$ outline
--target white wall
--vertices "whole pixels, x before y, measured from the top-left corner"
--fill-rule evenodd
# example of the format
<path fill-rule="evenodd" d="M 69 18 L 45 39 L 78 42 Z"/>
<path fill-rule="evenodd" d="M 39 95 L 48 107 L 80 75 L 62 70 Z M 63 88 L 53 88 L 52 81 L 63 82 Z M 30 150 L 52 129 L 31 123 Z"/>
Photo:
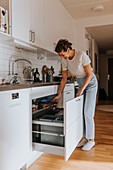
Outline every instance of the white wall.
<path fill-rule="evenodd" d="M 90 42 L 91 36 L 90 35 L 87 31 L 86 29 L 85 31 L 85 49 L 89 51 L 88 52 L 89 54 Z"/>
<path fill-rule="evenodd" d="M 56 44 L 59 39 L 67 39 L 74 44 L 74 36 L 75 30 L 74 32 L 75 24 L 74 19 L 72 17 L 66 9 L 60 0 L 45 0 L 45 15 L 45 20 L 44 29 L 45 37 L 44 41 L 46 41 L 48 43 L 52 42 Z"/>
<path fill-rule="evenodd" d="M 75 45 L 76 49 L 85 51 L 86 49 L 86 45 L 85 32 L 86 32 L 85 28 L 88 27 L 98 26 L 105 25 L 113 24 L 113 15 L 106 15 L 108 16 L 94 17 L 88 18 L 75 20 Z M 98 53 L 97 47 L 95 46 L 97 46 L 96 42 L 93 42 L 94 50 L 95 51 L 97 51 Z"/>
<path fill-rule="evenodd" d="M 75 21 L 75 41 L 76 49 L 86 51 L 86 47 L 85 32 L 86 31 L 85 28 L 88 27 L 99 26 L 104 25 L 108 25 L 113 24 L 113 15 L 105 15 L 107 16 L 94 17 L 82 19 L 79 19 Z M 97 53 L 98 59 L 97 59 L 99 62 L 98 61 L 97 72 L 98 75 L 99 74 L 99 70 L 101 73 L 102 75 L 101 79 L 99 83 L 99 88 L 100 88 L 104 87 L 106 91 L 107 95 L 108 93 L 108 87 L 107 82 L 108 84 L 105 74 L 106 74 L 107 74 L 107 66 L 104 66 L 105 63 L 107 63 L 106 59 L 101 62 L 101 59 L 99 60 L 99 58 L 98 46 L 94 39 L 92 39 L 92 54 L 91 52 L 92 56 L 91 58 L 92 62 L 92 67 L 95 68 L 94 54 Z M 104 75 L 102 72 L 103 72 L 103 68 L 105 68 L 105 72 L 106 72 Z M 98 76 L 97 74 L 97 79 L 98 78 L 99 78 Z M 102 62 L 102 66 L 101 64 Z M 100 62 L 100 64 L 99 63 Z"/>
<path fill-rule="evenodd" d="M 88 18 L 75 20 L 75 33 L 76 31 L 75 36 L 75 40 L 76 48 L 79 50 L 85 50 L 85 28 L 88 27 L 97 26 L 106 25 L 113 24 L 113 15 L 106 15 L 108 16 L 94 17 Z"/>
<path fill-rule="evenodd" d="M 99 62 L 99 53 L 98 46 L 95 40 L 92 38 L 92 50 L 91 55 L 92 65 L 94 73 L 95 73 L 98 75 L 99 73 L 99 67 L 98 69 L 99 65 L 98 66 Z M 96 62 L 95 64 L 95 52 L 97 55 L 97 73 L 96 73 L 95 66 Z"/>

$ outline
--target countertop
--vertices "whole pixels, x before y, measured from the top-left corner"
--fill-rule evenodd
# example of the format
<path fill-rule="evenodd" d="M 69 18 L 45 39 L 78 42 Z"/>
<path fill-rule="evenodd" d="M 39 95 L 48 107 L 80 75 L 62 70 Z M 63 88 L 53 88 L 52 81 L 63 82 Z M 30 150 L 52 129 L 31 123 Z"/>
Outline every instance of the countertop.
<path fill-rule="evenodd" d="M 7 85 L 0 85 L 0 91 L 6 91 L 11 90 L 22 89 L 27 88 L 38 87 L 43 86 L 56 85 L 60 85 L 60 82 L 39 82 L 35 83 L 31 83 L 19 84 L 15 84 L 9 85 L 11 84 Z M 74 83 L 74 81 L 67 81 L 66 85 L 67 84 Z"/>

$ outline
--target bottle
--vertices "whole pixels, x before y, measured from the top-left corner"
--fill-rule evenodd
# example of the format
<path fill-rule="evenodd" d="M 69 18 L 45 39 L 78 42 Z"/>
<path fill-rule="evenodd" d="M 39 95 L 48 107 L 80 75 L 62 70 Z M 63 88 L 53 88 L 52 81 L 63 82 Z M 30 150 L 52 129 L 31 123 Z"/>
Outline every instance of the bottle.
<path fill-rule="evenodd" d="M 34 74 L 34 82 L 40 82 L 39 75 L 40 77 L 40 72 L 39 74 L 38 69 L 37 67 L 36 70 Z"/>

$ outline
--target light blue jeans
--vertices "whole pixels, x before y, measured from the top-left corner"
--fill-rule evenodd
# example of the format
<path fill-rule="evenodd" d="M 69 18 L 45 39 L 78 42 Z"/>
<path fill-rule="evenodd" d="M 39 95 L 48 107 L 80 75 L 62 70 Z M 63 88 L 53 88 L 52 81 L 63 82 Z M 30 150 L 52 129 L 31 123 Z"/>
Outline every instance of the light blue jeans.
<path fill-rule="evenodd" d="M 83 93 L 84 95 L 83 113 L 84 123 L 84 135 L 86 139 L 94 139 L 95 133 L 94 115 L 95 114 L 96 98 L 97 91 L 98 85 L 96 77 L 94 73 L 93 72 L 93 76 Z M 77 78 L 77 82 L 79 85 L 79 89 L 81 88 L 86 78 L 86 76 L 82 78 Z"/>

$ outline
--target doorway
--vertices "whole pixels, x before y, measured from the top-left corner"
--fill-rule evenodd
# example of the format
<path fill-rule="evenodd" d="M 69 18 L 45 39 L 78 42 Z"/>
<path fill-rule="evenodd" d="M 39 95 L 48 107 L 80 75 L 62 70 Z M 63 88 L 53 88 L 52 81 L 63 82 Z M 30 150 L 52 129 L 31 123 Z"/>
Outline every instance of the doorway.
<path fill-rule="evenodd" d="M 113 100 L 113 58 L 109 58 L 108 61 L 108 98 L 112 100 Z"/>

